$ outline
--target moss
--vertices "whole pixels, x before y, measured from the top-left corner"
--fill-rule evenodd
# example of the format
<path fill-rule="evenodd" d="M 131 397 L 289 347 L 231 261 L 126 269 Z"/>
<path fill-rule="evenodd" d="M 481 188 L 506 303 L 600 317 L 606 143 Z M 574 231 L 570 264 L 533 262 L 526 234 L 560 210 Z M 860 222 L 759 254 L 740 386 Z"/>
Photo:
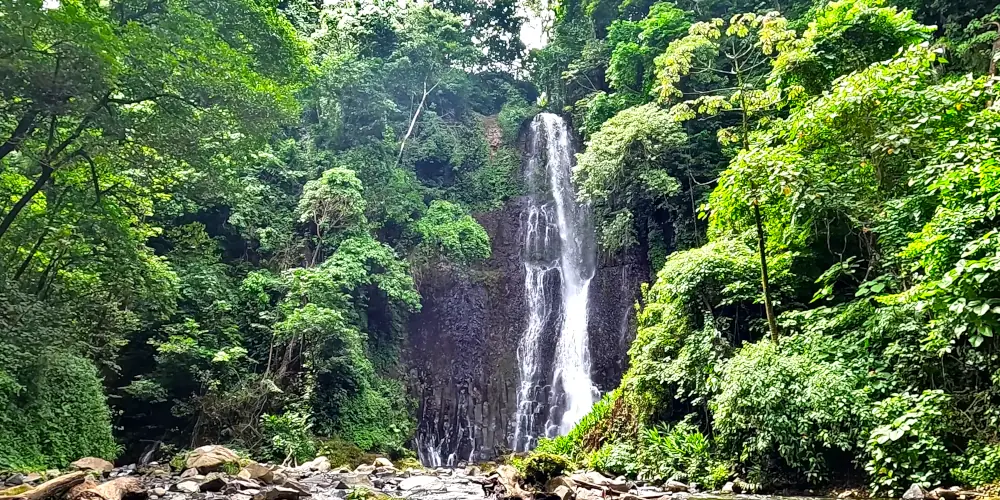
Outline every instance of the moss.
<path fill-rule="evenodd" d="M 30 485 L 26 484 L 16 486 L 12 487 L 5 490 L 0 490 L 0 497 L 14 496 L 22 494 L 29 491 L 34 488 Z"/>
<path fill-rule="evenodd" d="M 523 473 L 527 483 L 537 485 L 543 485 L 549 480 L 564 474 L 574 468 L 573 464 L 566 458 L 560 455 L 548 453 L 533 453 L 524 459 L 521 467 L 518 467 Z"/>
<path fill-rule="evenodd" d="M 173 456 L 170 461 L 169 464 L 172 470 L 177 471 L 183 471 L 186 467 L 186 463 L 187 457 L 189 452 L 185 450 L 178 453 Z"/>
<path fill-rule="evenodd" d="M 415 458 L 408 457 L 396 461 L 395 464 L 397 468 L 402 470 L 411 469 L 424 469 L 423 465 Z"/>

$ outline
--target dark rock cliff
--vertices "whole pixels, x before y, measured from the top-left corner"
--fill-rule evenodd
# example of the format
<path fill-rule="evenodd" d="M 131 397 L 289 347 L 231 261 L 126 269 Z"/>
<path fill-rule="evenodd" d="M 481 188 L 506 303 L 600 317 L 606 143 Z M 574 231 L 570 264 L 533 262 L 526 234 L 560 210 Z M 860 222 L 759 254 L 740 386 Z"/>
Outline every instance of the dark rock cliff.
<path fill-rule="evenodd" d="M 471 270 L 440 266 L 422 271 L 419 286 L 423 301 L 422 311 L 410 319 L 404 359 L 410 393 L 419 403 L 416 443 L 422 462 L 432 465 L 446 465 L 492 458 L 509 447 L 512 438 L 519 380 L 517 347 L 526 325 L 525 276 L 521 256 L 523 241 L 522 215 L 527 199 L 519 198 L 509 202 L 500 210 L 480 215 L 479 220 L 492 238 L 492 258 Z M 648 265 L 639 253 L 603 261 L 591 283 L 589 331 L 593 381 L 603 391 L 614 389 L 626 367 L 628 347 L 634 335 L 634 304 L 642 281 L 648 276 Z M 556 338 L 550 338 L 542 348 L 550 360 Z"/>

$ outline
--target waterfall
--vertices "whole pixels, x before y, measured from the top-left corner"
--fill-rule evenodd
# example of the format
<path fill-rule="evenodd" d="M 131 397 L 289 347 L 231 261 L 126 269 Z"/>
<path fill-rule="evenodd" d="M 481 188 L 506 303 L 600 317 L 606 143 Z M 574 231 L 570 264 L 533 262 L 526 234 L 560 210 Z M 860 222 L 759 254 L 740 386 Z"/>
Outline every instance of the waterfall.
<path fill-rule="evenodd" d="M 568 432 L 590 409 L 599 395 L 592 382 L 588 332 L 588 291 L 596 268 L 595 238 L 589 207 L 578 204 L 571 180 L 574 153 L 569 128 L 562 117 L 542 112 L 531 123 L 525 179 L 530 195 L 523 221 L 526 306 L 528 311 L 527 326 L 518 347 L 520 381 L 515 422 L 514 449 L 520 451 L 532 448 L 540 437 L 551 437 Z M 555 336 L 554 352 L 549 356 L 542 352 Z M 543 428 L 539 418 L 547 409 L 547 414 Z M 546 369 L 545 361 L 551 357 L 551 366 Z"/>

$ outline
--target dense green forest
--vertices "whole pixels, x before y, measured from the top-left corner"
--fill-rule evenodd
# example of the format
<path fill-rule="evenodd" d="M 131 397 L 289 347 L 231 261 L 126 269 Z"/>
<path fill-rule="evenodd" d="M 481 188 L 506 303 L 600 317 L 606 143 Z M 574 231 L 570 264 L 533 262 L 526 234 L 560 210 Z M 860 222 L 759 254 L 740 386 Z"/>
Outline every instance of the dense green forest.
<path fill-rule="evenodd" d="M 511 0 L 406 2 L 311 2 L 307 0 L 0 0 L 0 470 L 40 470 L 86 456 L 134 456 L 153 440 L 165 443 L 162 454 L 213 441 L 275 461 L 362 451 L 409 456 L 416 422 L 400 359 L 407 316 L 420 310 L 419 279 L 431 266 L 462 270 L 490 256 L 490 237 L 471 214 L 493 211 L 521 193 L 521 125 L 541 108 L 570 117 L 583 145 L 574 174 L 578 195 L 594 209 L 602 254 L 640 251 L 655 270 L 637 305 L 638 330 L 625 377 L 569 435 L 540 443 L 538 457 L 651 480 L 684 479 L 712 487 L 736 476 L 771 487 L 846 483 L 868 485 L 876 494 L 898 494 L 912 483 L 982 486 L 1000 480 L 1000 236 L 1000 106 L 994 86 L 1000 47 L 997 2 L 909 0 L 896 6 L 877 0 L 746 2 L 739 0 L 568 0 L 550 5 L 519 5 Z M 527 52 L 519 34 L 527 15 L 546 20 L 546 45 Z"/>

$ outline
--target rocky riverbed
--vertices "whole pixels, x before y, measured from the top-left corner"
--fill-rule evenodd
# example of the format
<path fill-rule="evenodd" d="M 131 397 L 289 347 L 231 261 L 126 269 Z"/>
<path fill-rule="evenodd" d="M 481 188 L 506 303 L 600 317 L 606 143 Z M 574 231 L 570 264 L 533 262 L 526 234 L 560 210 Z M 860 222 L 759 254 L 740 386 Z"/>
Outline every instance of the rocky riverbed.
<path fill-rule="evenodd" d="M 747 485 L 737 482 L 729 483 L 719 492 L 699 492 L 697 486 L 671 481 L 655 486 L 640 485 L 622 478 L 608 478 L 596 472 L 579 472 L 550 479 L 545 485 L 525 486 L 514 467 L 502 465 L 487 473 L 477 466 L 453 469 L 398 468 L 388 459 L 378 458 L 371 464 L 362 464 L 352 470 L 334 467 L 324 456 L 293 468 L 247 461 L 222 446 L 206 446 L 189 453 L 181 468 L 154 462 L 142 467 L 131 466 L 116 468 L 109 462 L 94 457 L 75 461 L 69 472 L 49 471 L 44 474 L 16 474 L 3 478 L 6 485 L 0 492 L 0 500 L 328 500 L 340 499 L 365 500 L 400 498 L 418 500 L 703 500 L 723 498 L 749 500 L 782 498 L 792 500 L 797 497 L 779 497 L 743 494 Z M 942 489 L 933 491 L 907 491 L 906 500 L 970 500 L 976 493 Z M 852 498 L 855 492 L 844 492 L 839 498 Z"/>

